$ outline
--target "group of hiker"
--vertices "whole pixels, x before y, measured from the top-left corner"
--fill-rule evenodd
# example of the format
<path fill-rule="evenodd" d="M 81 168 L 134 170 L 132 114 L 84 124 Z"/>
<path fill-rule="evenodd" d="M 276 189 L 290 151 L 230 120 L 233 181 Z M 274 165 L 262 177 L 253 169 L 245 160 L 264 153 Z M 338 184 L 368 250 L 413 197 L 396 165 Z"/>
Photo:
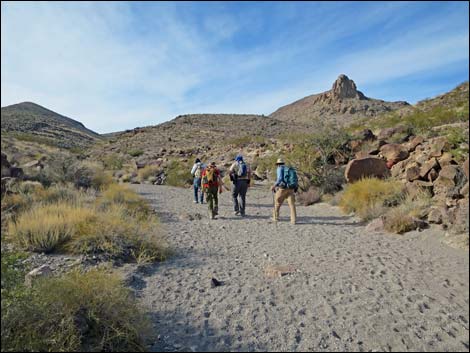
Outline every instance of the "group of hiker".
<path fill-rule="evenodd" d="M 197 157 L 190 173 L 193 177 L 194 203 L 204 203 L 204 193 L 208 205 L 210 218 L 215 219 L 218 214 L 218 194 L 222 194 L 223 188 L 230 190 L 223 182 L 220 171 L 214 161 L 207 166 Z M 296 223 L 295 193 L 297 192 L 298 186 L 297 175 L 295 169 L 287 166 L 281 157 L 276 161 L 277 173 L 276 183 L 270 188 L 274 195 L 274 202 L 273 219 L 276 223 L 279 219 L 279 213 L 282 203 L 287 200 L 290 210 L 290 217 L 292 225 Z M 250 166 L 245 161 L 242 155 L 237 155 L 233 163 L 229 169 L 229 175 L 232 185 L 231 192 L 235 216 L 246 217 L 246 196 L 252 180 L 252 172 Z"/>

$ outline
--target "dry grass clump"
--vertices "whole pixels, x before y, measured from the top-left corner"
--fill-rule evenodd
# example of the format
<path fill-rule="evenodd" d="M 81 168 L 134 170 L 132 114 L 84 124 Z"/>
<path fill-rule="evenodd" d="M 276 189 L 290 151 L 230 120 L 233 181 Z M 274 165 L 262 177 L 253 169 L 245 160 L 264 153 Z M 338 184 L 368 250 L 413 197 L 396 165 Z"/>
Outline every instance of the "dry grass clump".
<path fill-rule="evenodd" d="M 86 273 L 73 271 L 58 278 L 49 278 L 38 281 L 31 290 L 25 290 L 10 303 L 7 308 L 2 307 L 2 351 L 79 351 L 92 352 L 115 351 L 145 351 L 145 340 L 150 331 L 149 320 L 138 305 L 128 289 L 124 287 L 121 280 L 117 275 L 109 274 L 102 270 L 93 269 Z"/>
<path fill-rule="evenodd" d="M 420 225 L 420 218 L 425 217 L 426 213 L 430 206 L 432 201 L 429 192 L 423 191 L 413 197 L 407 194 L 402 203 L 396 207 L 390 209 L 384 216 L 384 224 L 385 230 L 399 234 L 402 234 L 417 229 Z"/>
<path fill-rule="evenodd" d="M 31 251 L 42 252 L 51 252 L 56 250 L 72 238 L 76 233 L 81 224 L 85 224 L 95 216 L 93 210 L 78 207 L 65 203 L 58 203 L 49 205 L 39 205 L 19 215 L 17 219 L 9 224 L 8 233 L 13 240 L 18 243 L 21 247 Z"/>
<path fill-rule="evenodd" d="M 162 169 L 158 166 L 154 165 L 148 165 L 138 170 L 138 180 L 142 182 L 146 180 L 150 177 L 154 177 L 161 172 Z"/>
<path fill-rule="evenodd" d="M 64 187 L 56 187 L 42 190 L 33 194 L 8 195 L 10 202 L 17 202 L 16 198 L 24 203 L 31 202 L 14 217 L 10 217 L 7 228 L 8 238 L 25 250 L 40 252 L 61 252 L 77 254 L 98 255 L 104 258 L 126 261 L 148 262 L 161 261 L 167 256 L 168 251 L 166 243 L 160 235 L 161 228 L 148 203 L 133 191 L 123 185 L 113 184 L 104 191 L 101 196 Z"/>
<path fill-rule="evenodd" d="M 354 212 L 364 220 L 370 220 L 378 217 L 386 212 L 387 208 L 395 206 L 401 202 L 404 198 L 404 189 L 402 184 L 396 181 L 382 180 L 374 178 L 366 178 L 347 186 L 342 196 L 340 203 L 340 207 L 347 213 Z"/>
<path fill-rule="evenodd" d="M 147 201 L 138 195 L 132 190 L 125 185 L 117 184 L 113 184 L 107 188 L 97 200 L 98 207 L 102 209 L 106 209 L 113 205 L 120 205 L 124 206 L 124 213 L 132 217 L 136 217 L 140 220 L 145 220 L 152 214 L 152 210 Z"/>
<path fill-rule="evenodd" d="M 95 162 L 83 161 L 78 163 L 77 163 L 71 167 L 67 177 L 68 181 L 69 180 L 74 184 L 76 188 L 87 189 L 92 188 L 96 190 L 101 190 L 107 187 L 113 183 L 113 179 L 110 173 L 105 172 L 102 165 Z"/>

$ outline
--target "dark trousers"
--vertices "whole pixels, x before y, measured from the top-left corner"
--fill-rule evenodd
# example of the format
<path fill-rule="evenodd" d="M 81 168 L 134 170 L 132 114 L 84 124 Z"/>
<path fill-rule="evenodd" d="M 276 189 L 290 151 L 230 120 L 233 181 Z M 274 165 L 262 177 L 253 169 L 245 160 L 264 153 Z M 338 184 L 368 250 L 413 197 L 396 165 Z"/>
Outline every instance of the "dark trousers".
<path fill-rule="evenodd" d="M 238 179 L 234 184 L 232 190 L 232 195 L 234 207 L 234 211 L 239 212 L 240 212 L 241 215 L 245 215 L 246 197 L 247 192 L 249 183 L 249 180 L 242 179 Z"/>

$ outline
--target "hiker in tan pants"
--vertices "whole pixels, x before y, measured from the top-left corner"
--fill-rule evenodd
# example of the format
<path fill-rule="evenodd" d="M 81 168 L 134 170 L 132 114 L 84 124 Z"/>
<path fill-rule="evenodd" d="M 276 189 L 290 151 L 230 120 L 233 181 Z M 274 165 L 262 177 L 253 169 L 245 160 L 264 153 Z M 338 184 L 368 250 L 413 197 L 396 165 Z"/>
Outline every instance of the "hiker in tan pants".
<path fill-rule="evenodd" d="M 295 196 L 295 190 L 291 189 L 285 188 L 284 177 L 284 173 L 285 163 L 282 159 L 278 159 L 276 163 L 277 167 L 277 178 L 276 183 L 272 186 L 271 190 L 275 193 L 275 202 L 273 216 L 273 221 L 278 221 L 280 208 L 286 198 L 290 209 L 291 224 L 296 224 L 296 219 Z"/>

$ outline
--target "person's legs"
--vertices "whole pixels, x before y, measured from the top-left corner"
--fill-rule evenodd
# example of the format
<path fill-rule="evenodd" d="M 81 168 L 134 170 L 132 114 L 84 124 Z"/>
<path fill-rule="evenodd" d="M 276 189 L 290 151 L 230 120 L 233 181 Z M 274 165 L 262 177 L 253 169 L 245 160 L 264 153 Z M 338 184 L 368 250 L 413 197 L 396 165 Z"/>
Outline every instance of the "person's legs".
<path fill-rule="evenodd" d="M 295 198 L 295 194 L 294 190 L 289 190 L 289 195 L 287 198 L 288 203 L 290 210 L 291 224 L 296 224 L 296 213 Z"/>
<path fill-rule="evenodd" d="M 197 179 L 194 179 L 193 185 L 194 193 L 194 202 L 197 203 L 198 201 L 198 196 L 199 184 L 197 183 Z"/>
<path fill-rule="evenodd" d="M 209 188 L 207 191 L 206 199 L 207 199 L 209 213 L 211 218 L 213 217 L 213 213 L 214 201 L 212 190 Z"/>
<path fill-rule="evenodd" d="M 214 187 L 213 190 L 214 207 L 213 208 L 213 216 L 218 215 L 218 187 Z"/>
<path fill-rule="evenodd" d="M 285 190 L 283 189 L 278 189 L 275 194 L 274 199 L 275 197 L 275 202 L 273 215 L 273 219 L 277 221 L 279 220 L 279 216 L 280 208 L 285 198 L 284 193 L 285 195 Z"/>
<path fill-rule="evenodd" d="M 241 180 L 240 183 L 240 187 L 239 185 L 240 191 L 239 189 L 241 199 L 240 206 L 240 213 L 242 216 L 245 215 L 246 201 L 246 196 L 248 188 L 248 181 L 246 180 Z"/>
<path fill-rule="evenodd" d="M 239 193 L 239 181 L 236 181 L 232 186 L 232 200 L 234 208 L 234 212 L 238 213 L 239 211 L 238 195 Z"/>

